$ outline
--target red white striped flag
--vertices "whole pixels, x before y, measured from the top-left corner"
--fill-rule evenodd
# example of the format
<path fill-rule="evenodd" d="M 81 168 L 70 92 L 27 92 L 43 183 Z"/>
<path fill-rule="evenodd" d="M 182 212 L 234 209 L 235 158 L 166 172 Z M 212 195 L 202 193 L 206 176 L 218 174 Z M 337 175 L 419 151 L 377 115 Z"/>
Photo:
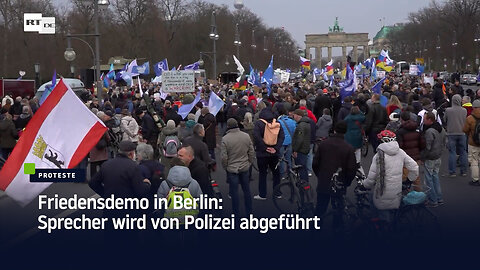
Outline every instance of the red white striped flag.
<path fill-rule="evenodd" d="M 31 183 L 28 175 L 24 174 L 24 163 L 35 163 L 35 168 L 74 168 L 89 152 L 95 146 L 107 129 L 105 125 L 90 111 L 62 79 L 57 85 L 30 121 L 11 154 L 0 172 L 0 189 L 5 191 L 7 195 L 23 206 L 35 199 L 47 187 L 52 183 Z"/>

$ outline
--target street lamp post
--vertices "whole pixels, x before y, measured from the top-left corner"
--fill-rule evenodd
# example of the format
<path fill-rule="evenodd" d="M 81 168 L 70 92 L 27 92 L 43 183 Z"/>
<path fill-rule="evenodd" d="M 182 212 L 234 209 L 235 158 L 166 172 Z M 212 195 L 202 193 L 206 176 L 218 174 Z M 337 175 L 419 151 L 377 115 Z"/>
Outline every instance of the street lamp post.
<path fill-rule="evenodd" d="M 213 10 L 212 15 L 211 31 L 209 35 L 209 36 L 213 41 L 213 72 L 214 74 L 213 79 L 216 79 L 217 75 L 217 70 L 216 51 L 216 40 L 220 39 L 219 38 L 219 36 L 217 32 L 216 21 L 216 12 L 214 11 Z"/>
<path fill-rule="evenodd" d="M 236 49 L 237 53 L 235 54 L 237 54 L 237 58 L 240 58 L 239 51 L 239 49 L 241 45 L 239 29 L 239 25 L 237 22 L 235 30 L 235 36 L 234 45 L 238 48 Z"/>
<path fill-rule="evenodd" d="M 479 53 L 478 51 L 480 43 L 480 26 L 478 23 L 476 26 L 476 32 L 474 40 L 475 44 L 477 45 L 475 49 L 476 53 L 476 57 L 475 64 L 476 64 L 478 69 L 480 70 L 480 66 Z"/>
<path fill-rule="evenodd" d="M 437 40 L 436 51 L 437 55 L 436 59 L 437 57 L 436 61 L 440 62 L 439 59 L 439 52 L 441 48 L 440 42 L 440 38 L 438 34 L 437 36 Z M 437 67 L 438 69 L 438 65 L 437 63 Z"/>
<path fill-rule="evenodd" d="M 453 34 L 453 40 L 452 44 L 453 50 L 453 61 L 452 66 L 454 67 L 455 71 L 457 70 L 456 59 L 456 48 L 458 45 L 458 43 L 456 39 L 456 31 L 454 31 Z"/>
<path fill-rule="evenodd" d="M 40 70 L 40 65 L 39 63 L 35 63 L 34 65 L 35 75 L 35 86 L 37 89 L 40 85 L 40 80 L 39 76 Z"/>
<path fill-rule="evenodd" d="M 97 90 L 97 97 L 99 100 L 103 100 L 103 89 L 102 84 L 100 80 L 100 44 L 99 21 L 99 12 L 100 6 L 105 7 L 109 5 L 109 0 L 94 0 L 94 24 L 95 34 L 78 34 L 72 35 L 68 31 L 67 38 L 67 48 L 64 54 L 65 59 L 70 62 L 74 60 L 76 56 L 75 52 L 71 46 L 71 38 L 79 40 L 87 44 L 91 51 L 94 59 L 95 73 L 95 82 Z M 81 36 L 95 36 L 95 53 L 89 43 L 78 37 Z"/>
<path fill-rule="evenodd" d="M 72 63 L 70 66 L 71 77 L 74 78 L 75 74 L 75 67 Z"/>
<path fill-rule="evenodd" d="M 256 46 L 255 37 L 255 31 L 256 30 L 252 29 L 252 42 L 251 47 L 253 51 L 252 58 L 252 62 L 251 60 L 252 64 L 255 59 L 255 55 L 257 44 Z"/>

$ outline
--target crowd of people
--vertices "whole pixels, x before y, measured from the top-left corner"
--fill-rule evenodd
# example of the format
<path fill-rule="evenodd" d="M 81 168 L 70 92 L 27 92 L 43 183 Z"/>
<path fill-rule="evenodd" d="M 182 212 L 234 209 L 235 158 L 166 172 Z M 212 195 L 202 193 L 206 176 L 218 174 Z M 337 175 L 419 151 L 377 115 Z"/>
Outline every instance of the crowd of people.
<path fill-rule="evenodd" d="M 363 186 L 373 189 L 373 202 L 382 218 L 389 221 L 392 211 L 399 208 L 402 181 L 414 181 L 417 192 L 428 188 L 427 206 L 436 207 L 444 203 L 439 177 L 443 150 L 448 149 L 448 168 L 450 177 L 466 177 L 471 170 L 471 186 L 479 186 L 480 132 L 480 92 L 464 90 L 456 78 L 452 83 L 437 79 L 434 84 L 424 83 L 421 77 L 389 74 L 379 93 L 372 92 L 373 82 L 368 78 L 361 80 L 355 92 L 343 97 L 337 82 L 330 86 L 326 81 L 312 82 L 302 79 L 274 85 L 270 88 L 253 86 L 244 91 L 234 90 L 232 84 L 200 85 L 201 99 L 184 119 L 178 113 L 178 108 L 193 101 L 193 95 L 176 93 L 162 98 L 158 84 L 144 82 L 142 88 L 148 90 L 142 97 L 136 86 L 113 86 L 104 93 L 105 100 L 98 100 L 95 95 L 82 96 L 86 106 L 104 122 L 108 129 L 79 167 L 90 168 L 90 187 L 101 196 L 115 195 L 129 197 L 160 195 L 166 197 L 173 184 L 188 188 L 194 197 L 203 194 L 217 196 L 212 185 L 212 172 L 221 168 L 226 172 L 233 213 L 241 215 L 239 185 L 242 189 L 246 215 L 254 212 L 252 200 L 266 201 L 273 196 L 281 198 L 282 194 L 267 190 L 267 180 L 270 170 L 274 188 L 286 177 L 292 164 L 301 165 L 299 175 L 301 180 L 316 186 L 317 195 L 315 213 L 320 216 L 324 215 L 330 202 L 332 176 L 340 167 L 343 171 L 342 181 L 348 187 L 358 169 L 367 176 Z M 0 118 L 0 146 L 2 158 L 7 158 L 28 122 L 39 107 L 38 99 L 25 97 L 3 97 Z M 365 173 L 360 160 L 365 137 L 374 153 L 369 171 Z M 215 115 L 209 111 L 208 98 L 212 91 L 225 101 L 225 106 Z M 258 193 L 252 192 L 251 182 L 258 185 Z M 253 176 L 253 170 L 258 170 L 258 183 Z M 420 168 L 424 173 L 420 179 Z"/>

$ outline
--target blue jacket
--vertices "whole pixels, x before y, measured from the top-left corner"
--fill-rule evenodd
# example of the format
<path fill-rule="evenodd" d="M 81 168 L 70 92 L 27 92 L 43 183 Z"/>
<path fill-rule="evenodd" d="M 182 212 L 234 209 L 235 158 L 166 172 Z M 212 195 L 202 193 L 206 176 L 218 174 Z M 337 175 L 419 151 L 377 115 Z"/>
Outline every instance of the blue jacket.
<path fill-rule="evenodd" d="M 297 125 L 296 121 L 285 115 L 283 115 L 278 118 L 278 121 L 281 125 L 284 132 L 284 137 L 283 146 L 287 146 L 291 144 L 292 142 L 291 134 L 293 136 L 294 133 Z"/>

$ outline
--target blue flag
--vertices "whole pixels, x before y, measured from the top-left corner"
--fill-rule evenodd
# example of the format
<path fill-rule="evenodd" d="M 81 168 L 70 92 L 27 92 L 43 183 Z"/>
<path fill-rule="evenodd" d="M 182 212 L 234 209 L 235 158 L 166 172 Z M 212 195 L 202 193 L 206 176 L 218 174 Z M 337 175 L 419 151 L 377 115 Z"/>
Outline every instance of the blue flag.
<path fill-rule="evenodd" d="M 249 67 L 250 65 L 250 71 L 249 76 L 247 81 L 249 84 L 254 85 L 256 84 L 256 75 L 255 71 L 251 65 L 250 63 Z"/>
<path fill-rule="evenodd" d="M 193 102 L 189 104 L 182 105 L 178 110 L 178 114 L 183 118 L 181 119 L 185 119 L 196 104 L 200 101 L 201 95 L 200 91 L 196 93 L 196 96 Z"/>
<path fill-rule="evenodd" d="M 139 66 L 133 66 L 132 69 L 132 74 L 136 74 L 147 75 L 150 73 L 149 62 L 145 62 L 143 65 Z"/>
<path fill-rule="evenodd" d="M 175 66 L 170 70 L 172 71 L 176 71 L 176 67 Z"/>
<path fill-rule="evenodd" d="M 384 80 L 385 82 L 386 77 L 385 77 L 380 80 L 373 86 L 371 90 L 372 90 L 372 92 L 379 94 L 381 94 L 381 85 L 382 87 Z"/>
<path fill-rule="evenodd" d="M 268 91 L 268 95 L 270 95 L 271 90 L 271 86 L 273 83 L 273 77 L 274 73 L 273 66 L 273 56 L 272 54 L 271 60 L 268 67 L 267 68 L 264 73 L 261 81 L 262 83 L 266 83 L 266 84 Z"/>
<path fill-rule="evenodd" d="M 39 105 L 42 105 L 47 98 L 53 90 L 56 84 L 56 70 L 54 70 L 54 71 L 51 84 L 46 86 L 44 92 L 41 97 L 39 101 Z"/>
<path fill-rule="evenodd" d="M 110 66 L 110 67 L 109 71 L 106 76 L 109 80 L 111 80 L 115 79 L 115 71 L 112 63 Z"/>
<path fill-rule="evenodd" d="M 123 69 L 117 73 L 116 73 L 115 77 L 115 81 L 118 81 L 122 79 L 122 76 L 126 71 L 128 67 L 128 63 L 126 63 Z"/>
<path fill-rule="evenodd" d="M 341 88 L 340 93 L 342 100 L 346 97 L 351 95 L 354 93 L 356 85 L 355 84 L 355 75 L 352 69 L 349 65 L 347 65 L 346 70 L 346 78 L 342 83 L 341 81 L 340 86 Z"/>
<path fill-rule="evenodd" d="M 163 72 L 163 71 L 167 70 L 167 71 L 169 70 L 168 66 L 168 62 L 167 59 L 165 59 L 159 62 L 154 65 L 154 71 L 156 75 L 157 76 L 161 76 Z"/>
<path fill-rule="evenodd" d="M 184 67 L 184 70 L 198 70 L 199 68 L 199 64 L 200 63 L 196 62 L 195 63 L 188 65 Z"/>

